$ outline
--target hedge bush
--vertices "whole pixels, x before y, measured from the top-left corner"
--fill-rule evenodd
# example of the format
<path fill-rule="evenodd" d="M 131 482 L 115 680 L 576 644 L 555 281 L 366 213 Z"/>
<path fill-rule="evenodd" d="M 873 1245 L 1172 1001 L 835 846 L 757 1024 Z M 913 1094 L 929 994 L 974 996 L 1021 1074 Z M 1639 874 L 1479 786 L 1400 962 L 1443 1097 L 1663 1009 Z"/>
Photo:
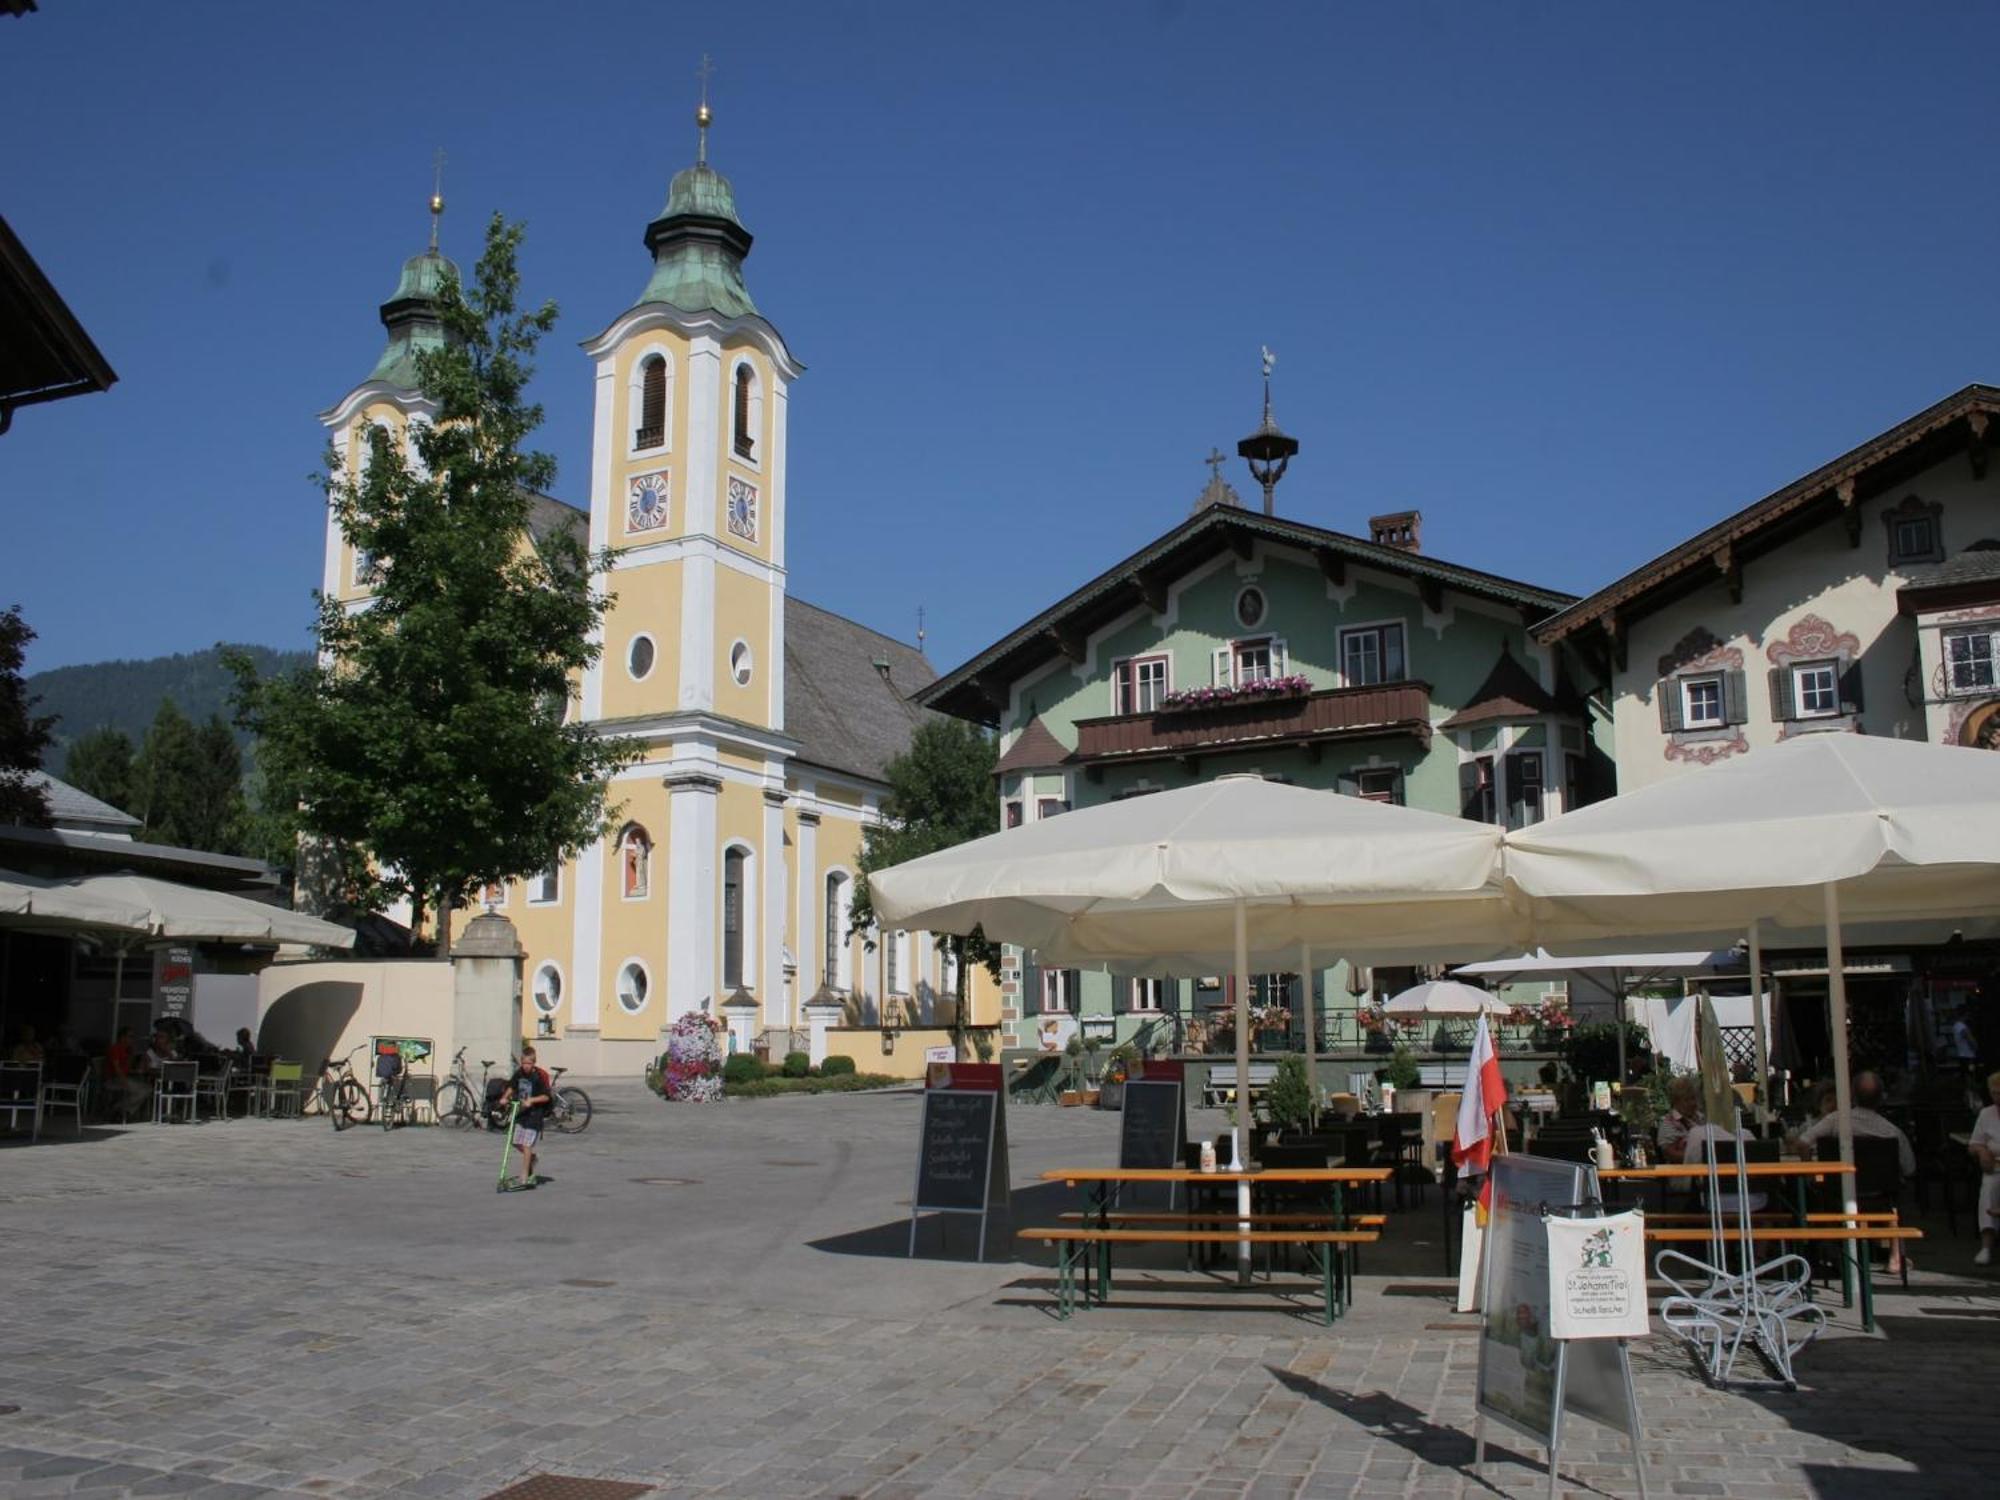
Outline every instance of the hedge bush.
<path fill-rule="evenodd" d="M 726 1092 L 730 1086 L 762 1079 L 768 1070 L 752 1053 L 739 1052 L 730 1055 L 724 1062 L 722 1074 Z"/>
<path fill-rule="evenodd" d="M 851 1076 L 856 1074 L 856 1065 L 854 1059 L 844 1056 L 829 1056 L 821 1065 L 822 1076 L 829 1078 L 845 1075 Z"/>
<path fill-rule="evenodd" d="M 849 1072 L 834 1076 L 795 1078 L 773 1075 L 737 1084 L 726 1084 L 724 1092 L 728 1098 L 760 1098 L 864 1091 L 891 1086 L 909 1086 L 909 1082 L 882 1075 Z"/>
<path fill-rule="evenodd" d="M 807 1076 L 811 1067 L 809 1054 L 802 1051 L 791 1051 L 784 1056 L 782 1067 L 782 1074 L 788 1078 L 802 1078 Z"/>

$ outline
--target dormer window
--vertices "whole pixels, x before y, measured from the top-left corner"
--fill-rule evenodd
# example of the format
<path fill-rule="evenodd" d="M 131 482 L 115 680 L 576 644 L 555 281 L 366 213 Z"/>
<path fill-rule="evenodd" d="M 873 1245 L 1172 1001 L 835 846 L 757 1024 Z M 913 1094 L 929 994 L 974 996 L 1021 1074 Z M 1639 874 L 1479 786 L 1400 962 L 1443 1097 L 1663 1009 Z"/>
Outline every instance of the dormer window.
<path fill-rule="evenodd" d="M 743 363 L 736 366 L 734 383 L 733 450 L 736 456 L 745 460 L 753 460 L 755 451 L 754 422 L 755 408 L 761 404 L 757 399 L 755 374 L 749 364 Z"/>
<path fill-rule="evenodd" d="M 640 396 L 640 412 L 634 439 L 634 447 L 641 450 L 658 448 L 664 445 L 667 389 L 667 370 L 665 357 L 655 354 L 648 357 L 641 362 Z"/>

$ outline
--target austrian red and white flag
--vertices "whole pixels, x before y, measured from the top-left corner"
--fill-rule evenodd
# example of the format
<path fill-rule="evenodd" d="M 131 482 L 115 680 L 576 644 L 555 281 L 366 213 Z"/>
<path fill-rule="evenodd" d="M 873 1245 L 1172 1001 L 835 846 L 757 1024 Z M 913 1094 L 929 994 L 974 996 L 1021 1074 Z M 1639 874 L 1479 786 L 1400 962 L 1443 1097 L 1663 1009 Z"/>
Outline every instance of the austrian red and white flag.
<path fill-rule="evenodd" d="M 1507 1093 L 1485 1015 L 1480 1017 L 1471 1052 L 1452 1143 L 1452 1157 L 1462 1175 L 1485 1175 L 1489 1171 L 1493 1142 L 1492 1116 L 1507 1102 Z M 1481 1223 L 1490 1204 L 1490 1181 L 1482 1183 L 1478 1197 Z"/>

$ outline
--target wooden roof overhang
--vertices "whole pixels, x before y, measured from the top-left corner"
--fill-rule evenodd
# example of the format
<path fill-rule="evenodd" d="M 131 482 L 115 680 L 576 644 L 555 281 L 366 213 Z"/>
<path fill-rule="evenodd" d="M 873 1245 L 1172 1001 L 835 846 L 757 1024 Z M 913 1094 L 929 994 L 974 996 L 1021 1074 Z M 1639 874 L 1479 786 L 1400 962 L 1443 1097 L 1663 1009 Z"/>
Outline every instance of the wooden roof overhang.
<path fill-rule="evenodd" d="M 0 217 L 0 434 L 8 430 L 14 408 L 107 389 L 118 377 L 5 220 Z"/>
<path fill-rule="evenodd" d="M 1741 510 L 1532 628 L 1541 643 L 1596 641 L 1622 670 L 1628 624 L 1719 580 L 1739 599 L 1745 566 L 1830 521 L 1843 521 L 1851 546 L 1862 544 L 1862 504 L 1898 487 L 1956 453 L 1966 453 L 1976 476 L 1984 476 L 1989 428 L 2000 409 L 2000 388 L 1974 383 L 1805 476 Z"/>
<path fill-rule="evenodd" d="M 1412 578 L 1429 609 L 1441 610 L 1446 589 L 1511 605 L 1529 626 L 1575 601 L 1572 596 L 1323 528 L 1231 507 L 1208 507 L 1104 572 L 913 696 L 922 706 L 987 725 L 997 725 L 1007 706 L 1011 685 L 1059 656 L 1079 664 L 1087 659 L 1090 634 L 1139 606 L 1163 614 L 1171 584 L 1222 551 L 1247 560 L 1260 540 L 1307 552 L 1331 584 L 1343 584 L 1350 564 Z"/>

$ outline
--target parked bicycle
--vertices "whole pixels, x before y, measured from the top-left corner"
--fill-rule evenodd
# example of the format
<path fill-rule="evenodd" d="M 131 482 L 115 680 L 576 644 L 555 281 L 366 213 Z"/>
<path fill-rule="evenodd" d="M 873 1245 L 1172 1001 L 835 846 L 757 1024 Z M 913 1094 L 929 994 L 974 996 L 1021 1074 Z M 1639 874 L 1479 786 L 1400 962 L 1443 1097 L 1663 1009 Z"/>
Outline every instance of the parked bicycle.
<path fill-rule="evenodd" d="M 311 1088 L 302 1094 L 300 1103 L 301 1115 L 327 1114 L 337 1131 L 367 1121 L 373 1112 L 367 1088 L 355 1072 L 353 1058 L 369 1047 L 364 1041 L 341 1059 L 326 1058 Z"/>
<path fill-rule="evenodd" d="M 557 1067 L 550 1069 L 553 1084 L 547 1122 L 549 1128 L 568 1134 L 577 1134 L 588 1128 L 593 1112 L 590 1098 L 584 1090 L 574 1085 L 561 1085 L 559 1081 L 566 1069 Z"/>
<path fill-rule="evenodd" d="M 435 1103 L 436 1119 L 442 1124 L 456 1128 L 489 1127 L 495 1123 L 489 1116 L 488 1101 L 497 1091 L 491 1087 L 493 1060 L 481 1060 L 482 1076 L 477 1084 L 472 1080 L 466 1060 L 466 1048 L 460 1047 L 454 1057 L 451 1072 L 438 1091 Z"/>

